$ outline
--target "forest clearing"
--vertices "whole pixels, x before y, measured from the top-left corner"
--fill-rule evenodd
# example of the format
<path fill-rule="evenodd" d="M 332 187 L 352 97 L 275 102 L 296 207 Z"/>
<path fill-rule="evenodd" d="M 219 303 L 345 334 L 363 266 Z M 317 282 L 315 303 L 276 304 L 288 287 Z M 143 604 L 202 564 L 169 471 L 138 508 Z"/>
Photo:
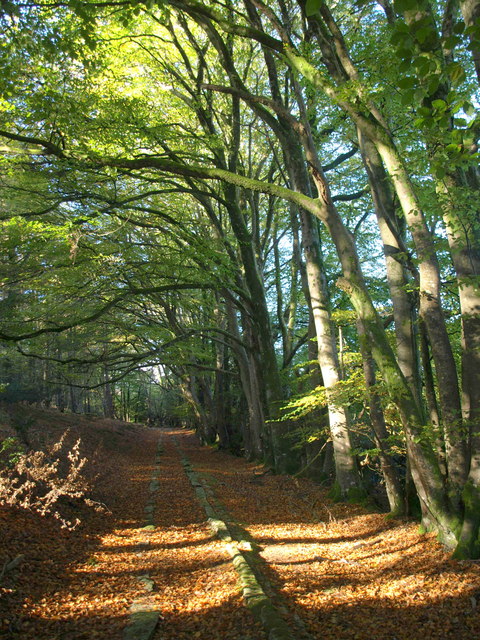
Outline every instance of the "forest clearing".
<path fill-rule="evenodd" d="M 22 563 L 2 575 L 0 607 L 1 638 L 13 640 L 85 640 L 92 638 L 123 640 L 132 604 L 148 596 L 151 608 L 159 614 L 153 640 L 232 638 L 258 640 L 270 638 L 388 640 L 445 639 L 470 640 L 475 637 L 480 624 L 480 566 L 477 562 L 453 560 L 431 534 L 420 534 L 415 522 L 398 519 L 355 505 L 331 502 L 325 490 L 306 479 L 270 474 L 266 468 L 210 447 L 202 447 L 190 430 L 146 428 L 141 425 L 34 410 L 35 423 L 31 430 L 32 443 L 56 439 L 68 428 L 73 442 L 80 436 L 82 454 L 96 461 L 89 473 L 96 478 L 92 497 L 104 503 L 109 512 L 80 509 L 81 525 L 69 532 L 55 519 L 12 507 L 1 507 L 0 566 L 21 555 Z M 202 483 L 213 491 L 212 504 L 220 510 L 258 576 L 290 635 L 268 635 L 273 629 L 248 608 L 226 544 L 214 534 L 181 462 L 186 457 Z M 156 459 L 158 463 L 158 482 L 151 528 L 145 510 Z"/>

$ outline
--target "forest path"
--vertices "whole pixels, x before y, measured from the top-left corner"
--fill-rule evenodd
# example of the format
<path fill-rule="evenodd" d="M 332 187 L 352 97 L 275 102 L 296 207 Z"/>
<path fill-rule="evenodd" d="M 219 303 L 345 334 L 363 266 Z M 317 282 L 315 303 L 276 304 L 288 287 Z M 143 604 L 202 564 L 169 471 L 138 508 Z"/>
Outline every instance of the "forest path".
<path fill-rule="evenodd" d="M 251 566 L 276 610 L 272 620 L 267 614 L 266 635 L 272 640 L 276 637 L 288 637 L 288 629 L 278 629 L 275 614 L 284 619 L 293 638 L 404 640 L 462 638 L 470 640 L 479 628 L 480 572 L 478 564 L 453 562 L 442 550 L 431 535 L 421 536 L 415 524 L 389 520 L 383 514 L 369 513 L 359 506 L 331 503 L 324 490 L 308 480 L 270 474 L 262 467 L 209 447 L 200 447 L 194 433 L 178 430 L 164 430 L 163 435 L 165 463 L 179 457 L 197 495 L 197 501 L 207 508 L 206 517 L 223 522 L 229 535 L 241 543 L 232 543 Z M 219 634 L 220 638 L 251 637 L 233 629 Z M 224 611 L 221 607 L 214 617 L 224 619 Z M 171 637 L 168 633 L 155 636 L 156 640 Z M 243 588 L 246 602 L 252 594 Z"/>
<path fill-rule="evenodd" d="M 97 467 L 102 469 L 98 490 L 113 514 L 83 513 L 83 526 L 72 532 L 59 529 L 58 522 L 21 511 L 0 508 L 0 564 L 22 553 L 26 557 L 20 567 L 4 575 L 0 588 L 0 638 L 11 640 L 123 640 L 133 603 L 146 603 L 160 615 L 152 640 L 207 640 L 218 639 L 274 640 L 279 614 L 285 625 L 277 637 L 353 640 L 473 639 L 480 625 L 480 565 L 452 561 L 431 536 L 420 535 L 414 523 L 397 522 L 356 506 L 331 503 L 324 490 L 308 480 L 270 474 L 262 467 L 213 448 L 201 447 L 193 432 L 174 429 L 148 429 L 115 421 L 89 421 L 78 416 L 61 418 L 50 413 L 38 418 L 38 431 L 61 429 L 74 419 L 73 436 L 81 435 L 84 448 L 92 455 L 96 451 Z M 247 584 L 246 561 L 253 565 L 259 582 Z M 246 605 L 260 602 L 264 617 L 261 623 Z M 259 586 L 276 609 L 265 609 Z M 244 577 L 241 585 L 235 565 Z"/>

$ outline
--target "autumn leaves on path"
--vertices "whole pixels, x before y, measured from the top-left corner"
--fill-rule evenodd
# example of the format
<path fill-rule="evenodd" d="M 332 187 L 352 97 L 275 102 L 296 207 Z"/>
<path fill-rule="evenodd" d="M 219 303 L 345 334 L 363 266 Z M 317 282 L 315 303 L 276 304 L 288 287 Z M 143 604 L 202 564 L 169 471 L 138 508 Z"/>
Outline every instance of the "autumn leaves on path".
<path fill-rule="evenodd" d="M 195 638 L 237 638 L 256 640 L 265 637 L 261 629 L 244 606 L 237 585 L 237 576 L 227 550 L 220 540 L 216 538 L 207 522 L 205 513 L 197 498 L 181 462 L 181 456 L 170 432 L 164 431 L 161 437 L 161 452 L 157 481 L 158 489 L 153 492 L 155 496 L 155 507 L 152 520 L 147 510 L 147 524 L 138 530 L 140 551 L 138 556 L 140 576 L 148 575 L 152 582 L 150 606 L 155 605 L 160 616 L 155 638 L 163 640 L 175 640 Z M 177 432 L 177 439 L 183 441 L 182 432 Z"/>
<path fill-rule="evenodd" d="M 95 460 L 95 473 L 99 472 L 95 497 L 107 505 L 111 513 L 82 512 L 82 524 L 76 531 L 63 531 L 55 521 L 13 508 L 0 507 L 0 568 L 20 554 L 23 564 L 5 574 L 0 583 L 0 640 L 127 640 L 132 627 L 134 640 L 143 640 L 133 625 L 140 611 L 152 612 L 147 630 L 152 640 L 287 640 L 473 640 L 480 627 L 480 563 L 453 561 L 431 535 L 420 535 L 417 524 L 393 520 L 358 506 L 330 502 L 325 489 L 307 480 L 271 474 L 264 468 L 210 447 L 201 447 L 192 431 L 155 429 L 112 421 L 68 417 L 46 412 L 36 415 L 39 435 L 55 438 L 69 425 L 73 438 L 82 437 L 83 454 Z"/>
<path fill-rule="evenodd" d="M 432 537 L 419 535 L 417 524 L 391 521 L 381 514 L 367 512 L 357 506 L 330 503 L 323 490 L 309 481 L 267 474 L 264 469 L 215 450 L 200 447 L 191 432 L 163 432 L 165 464 L 179 455 L 197 493 L 197 502 L 209 505 L 213 512 L 206 511 L 214 526 L 224 523 L 236 549 L 247 560 L 278 615 L 284 620 L 293 638 L 405 640 L 425 637 L 441 640 L 448 638 L 471 638 L 479 627 L 480 587 L 480 571 L 476 563 L 459 563 L 450 559 Z M 279 630 L 275 617 L 262 616 L 261 608 L 253 613 L 263 622 L 262 632 L 258 628 L 250 637 L 247 627 L 224 629 L 221 622 L 219 638 L 271 638 L 287 636 L 287 629 Z M 197 637 L 208 637 L 209 615 L 211 598 L 202 610 L 202 623 Z M 230 613 L 225 610 L 220 596 L 214 616 L 216 621 L 229 619 Z M 245 603 L 249 604 L 248 590 L 240 579 Z M 161 625 L 166 638 L 170 638 L 165 619 Z M 189 637 L 184 628 L 180 627 L 178 637 Z M 184 500 L 191 491 L 176 492 Z M 239 602 L 238 595 L 229 602 Z M 172 434 L 177 446 L 172 446 Z"/>
<path fill-rule="evenodd" d="M 289 638 L 407 640 L 424 637 L 441 640 L 451 638 L 470 640 L 480 621 L 480 572 L 477 564 L 453 562 L 431 536 L 421 536 L 415 523 L 390 522 L 383 514 L 367 513 L 360 507 L 331 503 L 322 489 L 309 481 L 268 474 L 263 468 L 213 449 L 200 447 L 192 433 L 183 431 L 163 431 L 162 438 L 156 529 L 151 535 L 151 545 L 159 537 L 162 557 L 152 558 L 151 566 L 161 617 L 155 640 L 179 638 Z M 165 555 L 166 541 L 173 533 L 180 536 Z M 187 544 L 198 535 L 204 537 L 194 545 Z M 217 537 L 212 539 L 212 529 L 217 531 Z"/>

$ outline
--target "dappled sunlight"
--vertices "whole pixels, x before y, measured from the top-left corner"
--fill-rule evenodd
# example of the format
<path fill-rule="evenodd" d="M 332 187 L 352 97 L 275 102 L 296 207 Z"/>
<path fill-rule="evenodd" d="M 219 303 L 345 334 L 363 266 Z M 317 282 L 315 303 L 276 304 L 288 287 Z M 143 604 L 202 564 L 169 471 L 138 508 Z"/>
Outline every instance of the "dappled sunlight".
<path fill-rule="evenodd" d="M 106 506 L 114 505 L 111 514 L 86 513 L 78 531 L 60 530 L 57 522 L 29 513 L 0 509 L 0 519 L 7 536 L 0 544 L 1 560 L 19 553 L 26 555 L 22 566 L 4 578 L 0 638 L 11 640 L 119 640 L 128 622 L 131 603 L 146 596 L 160 614 L 155 640 L 227 639 L 264 640 L 266 634 L 244 604 L 227 546 L 213 534 L 183 467 L 173 434 L 201 481 L 236 536 L 244 541 L 242 547 L 298 639 L 307 637 L 325 640 L 410 640 L 425 637 L 429 640 L 472 640 L 479 625 L 480 569 L 479 563 L 453 561 L 431 534 L 421 535 L 415 523 L 390 519 L 354 505 L 336 504 L 328 499 L 324 490 L 307 480 L 273 475 L 262 467 L 210 448 L 201 448 L 191 431 L 136 430 L 134 435 L 117 438 L 114 448 L 105 446 L 97 462 L 117 471 L 101 484 Z M 146 526 L 145 512 L 158 437 L 163 438 L 152 527 Z M 97 448 L 94 430 L 84 436 L 87 447 Z"/>
<path fill-rule="evenodd" d="M 474 563 L 458 563 L 451 560 L 438 545 L 432 535 L 420 535 L 415 523 L 403 524 L 388 523 L 382 528 L 383 515 L 376 515 L 334 522 L 329 525 L 329 537 L 325 538 L 325 528 L 317 524 L 292 525 L 283 523 L 268 526 L 258 525 L 247 527 L 250 534 L 261 547 L 261 555 L 271 570 L 271 577 L 280 587 L 290 606 L 306 619 L 314 632 L 325 638 L 347 637 L 355 630 L 354 638 L 406 638 L 416 638 L 418 619 L 424 620 L 430 638 L 443 639 L 454 633 L 455 625 L 443 625 L 444 616 L 461 619 L 464 630 L 474 630 L 479 620 L 478 611 L 471 597 L 480 590 L 480 572 Z M 348 537 L 343 535 L 348 525 Z"/>
<path fill-rule="evenodd" d="M 0 58 L 4 60 L 0 99 L 1 227 L 0 299 L 0 640 L 216 640 L 339 640 L 472 640 L 480 624 L 480 239 L 478 158 L 480 55 L 480 0 L 429 2 L 406 0 L 160 1 L 0 1 Z M 421 517 L 424 528 L 439 535 L 423 534 L 409 518 L 394 519 L 374 509 Z M 147 638 L 136 632 L 147 621 Z"/>
<path fill-rule="evenodd" d="M 325 491 L 307 480 L 271 475 L 255 465 L 220 452 L 196 447 L 193 439 L 182 444 L 197 470 L 219 482 L 211 484 L 218 499 L 258 546 L 264 573 L 279 592 L 289 610 L 301 618 L 312 635 L 321 639 L 410 640 L 425 636 L 433 640 L 472 638 L 480 623 L 476 597 L 480 592 L 480 568 L 476 562 L 454 562 L 437 542 L 433 534 L 420 534 L 416 523 L 386 518 L 384 514 L 368 512 L 357 505 L 337 504 L 328 499 Z"/>
<path fill-rule="evenodd" d="M 85 447 L 98 449 L 98 437 L 107 436 L 97 460 L 100 472 L 104 466 L 114 473 L 102 477 L 103 498 L 108 506 L 113 505 L 112 513 L 86 518 L 80 529 L 74 532 L 59 531 L 56 523 L 33 514 L 3 510 L 1 514 L 10 525 L 10 538 L 5 541 L 5 553 L 25 552 L 26 564 L 8 578 L 4 594 L 8 610 L 1 610 L 2 627 L 0 637 L 40 640 L 107 638 L 120 638 L 127 623 L 132 602 L 146 594 L 143 578 L 148 575 L 155 586 L 149 597 L 159 611 L 162 638 L 207 637 L 216 629 L 218 637 L 222 637 L 222 625 L 230 629 L 229 637 L 260 639 L 264 636 L 244 606 L 239 593 L 236 576 L 225 548 L 213 535 L 195 498 L 175 452 L 161 457 L 158 495 L 155 506 L 155 529 L 145 527 L 145 508 L 159 431 L 136 429 L 130 439 L 130 430 L 118 430 L 114 448 L 108 440 L 113 430 L 107 428 L 84 433 Z M 61 426 L 67 422 L 62 415 Z"/>

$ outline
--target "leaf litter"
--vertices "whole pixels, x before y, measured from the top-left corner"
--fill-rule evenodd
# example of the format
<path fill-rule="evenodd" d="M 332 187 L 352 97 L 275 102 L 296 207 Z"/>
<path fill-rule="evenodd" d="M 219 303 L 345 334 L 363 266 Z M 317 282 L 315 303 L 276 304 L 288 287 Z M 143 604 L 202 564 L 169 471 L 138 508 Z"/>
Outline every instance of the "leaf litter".
<path fill-rule="evenodd" d="M 32 410 L 36 423 L 34 436 L 56 438 L 69 426 L 72 438 L 82 438 L 82 454 L 95 462 L 91 472 L 98 475 L 95 499 L 105 504 L 111 513 L 82 509 L 80 527 L 74 531 L 61 529 L 57 520 L 11 507 L 0 507 L 0 568 L 22 556 L 17 566 L 3 574 L 0 584 L 0 638 L 11 640 L 54 640 L 121 639 L 133 601 L 146 595 L 146 575 L 152 584 L 150 593 L 161 614 L 155 640 L 229 638 L 247 640 L 265 640 L 266 634 L 243 604 L 236 574 L 224 545 L 214 537 L 182 467 L 179 454 L 171 439 L 172 431 L 152 429 L 112 420 L 96 420 L 49 411 Z M 431 640 L 472 640 L 480 626 L 480 564 L 453 560 L 431 534 L 420 534 L 416 523 L 391 519 L 355 505 L 330 502 L 324 489 L 308 480 L 269 474 L 260 466 L 211 448 L 201 447 L 192 432 L 175 430 L 175 436 L 194 468 L 215 493 L 216 498 L 261 551 L 261 570 L 275 590 L 271 598 L 285 613 L 286 621 L 302 620 L 306 637 L 328 640 L 407 640 L 427 638 Z M 160 432 L 163 444 L 154 517 L 155 529 L 145 528 L 145 507 Z"/>

